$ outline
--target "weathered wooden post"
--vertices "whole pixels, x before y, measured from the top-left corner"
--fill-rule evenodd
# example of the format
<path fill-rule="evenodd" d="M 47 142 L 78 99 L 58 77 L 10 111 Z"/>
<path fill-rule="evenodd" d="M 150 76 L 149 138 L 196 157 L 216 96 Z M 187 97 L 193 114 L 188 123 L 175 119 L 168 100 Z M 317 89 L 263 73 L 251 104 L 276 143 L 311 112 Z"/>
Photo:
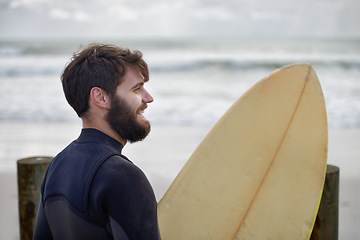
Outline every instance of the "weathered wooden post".
<path fill-rule="evenodd" d="M 339 168 L 335 166 L 331 165 L 327 165 L 326 175 L 322 197 L 318 213 L 313 230 L 310 240 L 338 240 L 338 219 L 339 197 Z"/>
<path fill-rule="evenodd" d="M 18 181 L 18 195 L 19 203 L 20 237 L 21 240 L 31 240 L 33 235 L 33 231 L 35 224 L 37 211 L 41 193 L 41 185 L 46 171 L 53 157 L 31 157 L 29 158 L 21 159 L 17 161 Z"/>

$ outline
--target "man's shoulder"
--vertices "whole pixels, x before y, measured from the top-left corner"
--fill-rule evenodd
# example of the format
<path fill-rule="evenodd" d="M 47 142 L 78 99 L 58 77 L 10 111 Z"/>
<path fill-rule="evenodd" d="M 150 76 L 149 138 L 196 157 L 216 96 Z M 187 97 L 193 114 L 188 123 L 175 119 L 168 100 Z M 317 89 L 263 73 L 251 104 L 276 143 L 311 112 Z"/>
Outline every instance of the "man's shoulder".
<path fill-rule="evenodd" d="M 126 198 L 128 199 L 141 198 L 149 200 L 150 197 L 154 202 L 155 200 L 154 193 L 150 183 L 146 176 L 141 169 L 131 162 L 123 155 L 114 155 L 105 160 L 98 169 L 93 179 L 92 186 L 92 196 L 96 198 L 101 198 L 101 201 L 109 202 L 115 201 L 115 202 L 123 200 Z"/>
<path fill-rule="evenodd" d="M 121 154 L 117 154 L 109 156 L 104 162 L 103 160 L 103 162 L 97 171 L 96 175 L 101 175 L 104 177 L 116 180 L 117 179 L 123 179 L 130 178 L 143 177 L 144 175 L 141 169 L 138 167 L 133 163 L 125 156 Z"/>
<path fill-rule="evenodd" d="M 148 179 L 143 171 L 133 163 L 126 158 L 125 156 L 121 155 L 113 155 L 104 161 L 98 169 L 94 177 L 94 185 L 100 184 L 103 188 L 112 191 L 115 189 L 133 192 L 134 191 L 138 191 L 139 187 L 143 189 L 148 189 L 152 192 L 152 188 Z"/>

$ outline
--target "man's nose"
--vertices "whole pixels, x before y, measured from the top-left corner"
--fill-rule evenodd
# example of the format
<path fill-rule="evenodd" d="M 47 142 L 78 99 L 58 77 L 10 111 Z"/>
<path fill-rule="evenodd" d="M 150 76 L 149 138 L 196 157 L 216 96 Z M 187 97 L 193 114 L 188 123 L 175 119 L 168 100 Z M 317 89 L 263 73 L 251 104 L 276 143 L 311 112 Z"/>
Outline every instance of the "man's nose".
<path fill-rule="evenodd" d="M 145 90 L 144 92 L 143 101 L 145 103 L 150 103 L 154 101 L 153 97 Z"/>

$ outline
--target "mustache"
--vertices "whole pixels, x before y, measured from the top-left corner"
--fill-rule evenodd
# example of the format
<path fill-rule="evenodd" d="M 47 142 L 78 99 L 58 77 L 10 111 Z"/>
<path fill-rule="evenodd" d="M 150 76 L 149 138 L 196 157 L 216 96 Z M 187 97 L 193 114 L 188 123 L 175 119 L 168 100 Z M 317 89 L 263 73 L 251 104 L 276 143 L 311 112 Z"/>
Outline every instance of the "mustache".
<path fill-rule="evenodd" d="M 147 110 L 148 105 L 145 103 L 144 103 L 139 107 L 137 112 L 144 111 L 146 108 Z"/>

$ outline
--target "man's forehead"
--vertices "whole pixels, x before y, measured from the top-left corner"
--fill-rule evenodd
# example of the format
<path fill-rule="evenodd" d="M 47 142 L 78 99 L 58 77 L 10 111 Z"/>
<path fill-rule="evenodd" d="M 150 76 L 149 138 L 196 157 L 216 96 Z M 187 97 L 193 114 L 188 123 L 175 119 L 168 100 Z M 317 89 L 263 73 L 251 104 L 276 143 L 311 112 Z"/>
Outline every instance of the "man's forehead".
<path fill-rule="evenodd" d="M 136 67 L 128 66 L 130 67 L 127 67 L 125 74 L 122 81 L 119 86 L 124 86 L 132 88 L 136 86 L 137 85 L 143 85 L 145 81 L 144 77 L 141 73 L 139 69 Z"/>

